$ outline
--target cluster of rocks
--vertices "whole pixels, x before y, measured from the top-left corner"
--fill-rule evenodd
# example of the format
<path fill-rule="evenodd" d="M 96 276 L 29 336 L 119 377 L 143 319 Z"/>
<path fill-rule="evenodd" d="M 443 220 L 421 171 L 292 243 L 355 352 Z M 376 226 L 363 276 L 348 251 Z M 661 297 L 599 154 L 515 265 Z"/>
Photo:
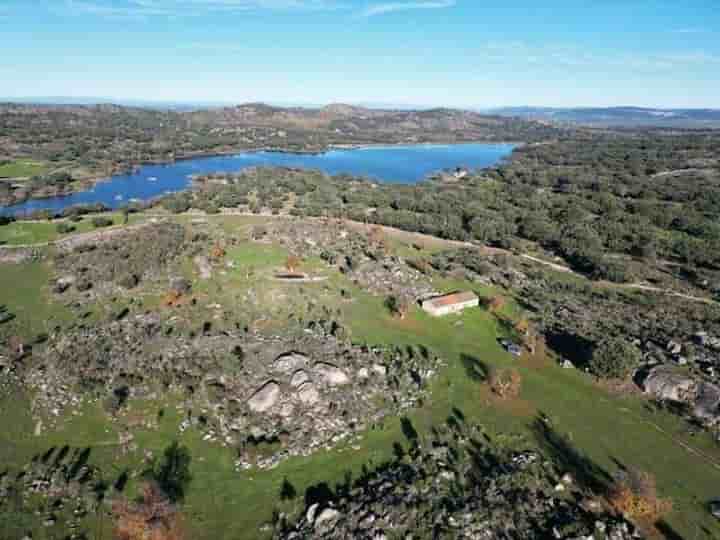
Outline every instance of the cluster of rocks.
<path fill-rule="evenodd" d="M 179 429 L 199 429 L 205 439 L 240 449 L 237 467 L 271 467 L 288 456 L 309 454 L 317 449 L 331 446 L 381 421 L 385 416 L 397 414 L 414 406 L 427 393 L 427 382 L 436 372 L 441 361 L 423 347 L 396 349 L 358 347 L 337 338 L 336 324 L 313 324 L 313 330 L 294 336 L 266 336 L 248 332 L 204 334 L 193 338 L 169 334 L 167 325 L 154 315 L 143 315 L 51 336 L 47 342 L 33 351 L 35 361 L 22 378 L 34 394 L 33 412 L 47 423 L 70 412 L 76 413 L 83 400 L 100 400 L 113 415 L 131 398 L 174 394 L 182 396 L 178 407 L 186 417 Z M 270 455 L 258 457 L 254 447 L 279 443 Z"/>
<path fill-rule="evenodd" d="M 55 244 L 55 271 L 57 276 L 52 286 L 54 292 L 60 294 L 72 289 L 92 296 L 99 294 L 112 293 L 120 289 L 132 289 L 142 281 L 155 280 L 166 274 L 169 266 L 181 255 L 193 249 L 193 240 L 186 236 L 186 231 L 181 225 L 168 222 L 151 222 L 143 225 L 99 232 L 95 235 L 80 235 L 63 240 Z"/>
<path fill-rule="evenodd" d="M 334 492 L 324 485 L 314 486 L 306 494 L 306 509 L 295 520 L 285 515 L 278 516 L 274 538 L 282 540 L 321 539 L 385 540 L 395 538 L 410 540 L 424 538 L 432 531 L 432 538 L 487 540 L 498 538 L 535 538 L 587 540 L 627 540 L 638 537 L 634 527 L 621 518 L 606 512 L 598 505 L 592 504 L 588 493 L 567 474 L 559 475 L 553 465 L 534 452 L 510 452 L 485 441 L 476 426 L 469 427 L 458 423 L 452 429 L 436 428 L 433 440 L 426 442 L 412 441 L 408 452 L 400 445 L 396 445 L 396 459 L 365 472 L 354 482 L 349 480 Z"/>
<path fill-rule="evenodd" d="M 360 265 L 351 275 L 355 282 L 363 288 L 377 295 L 395 295 L 413 300 L 418 300 L 435 296 L 439 293 L 431 286 L 427 278 L 420 272 L 410 267 L 399 257 L 390 256 L 378 261 L 369 261 Z"/>
<path fill-rule="evenodd" d="M 279 220 L 267 228 L 267 234 L 289 248 L 292 252 L 321 257 L 330 265 L 338 268 L 362 288 L 374 294 L 384 296 L 392 294 L 415 301 L 436 294 L 428 279 L 419 271 L 411 267 L 400 257 L 389 255 L 383 247 L 381 238 L 361 234 L 346 227 L 340 222 L 293 221 L 289 222 Z"/>
<path fill-rule="evenodd" d="M 644 391 L 659 401 L 668 401 L 685 405 L 692 416 L 707 425 L 711 426 L 720 423 L 720 386 L 694 378 L 686 373 L 678 371 L 668 366 L 656 366 L 649 371 L 643 382 Z"/>

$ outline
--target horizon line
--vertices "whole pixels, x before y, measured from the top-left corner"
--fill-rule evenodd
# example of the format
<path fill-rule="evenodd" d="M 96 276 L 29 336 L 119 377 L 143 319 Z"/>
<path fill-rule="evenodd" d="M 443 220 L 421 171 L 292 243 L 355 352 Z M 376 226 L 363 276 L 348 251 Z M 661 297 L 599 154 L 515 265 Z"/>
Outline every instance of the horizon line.
<path fill-rule="evenodd" d="M 230 100 L 174 99 L 129 98 L 96 96 L 66 96 L 26 95 L 24 96 L 0 96 L 0 103 L 59 105 L 116 105 L 121 106 L 129 104 L 140 107 L 146 105 L 196 106 L 230 107 L 255 104 L 285 108 L 292 107 L 313 109 L 340 105 L 378 109 L 387 108 L 414 109 L 436 109 L 443 108 L 473 111 L 493 111 L 513 109 L 577 110 L 600 109 L 639 109 L 669 111 L 677 110 L 706 111 L 720 111 L 720 106 L 661 106 L 630 104 L 604 105 L 535 105 L 529 104 L 505 105 L 467 105 L 402 103 L 343 100 L 326 102 L 259 100 L 235 101 Z"/>

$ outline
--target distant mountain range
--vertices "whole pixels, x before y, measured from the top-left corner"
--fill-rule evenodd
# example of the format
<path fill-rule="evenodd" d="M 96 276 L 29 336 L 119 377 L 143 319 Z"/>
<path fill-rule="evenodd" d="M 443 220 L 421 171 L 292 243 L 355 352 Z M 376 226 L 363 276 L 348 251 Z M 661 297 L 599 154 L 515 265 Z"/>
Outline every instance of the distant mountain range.
<path fill-rule="evenodd" d="M 687 128 L 720 128 L 720 109 L 662 109 L 625 106 L 627 107 L 589 108 L 510 107 L 485 110 L 491 113 L 500 115 L 555 122 L 587 125 L 602 127 L 664 127 Z"/>
<path fill-rule="evenodd" d="M 600 127 L 655 127 L 720 129 L 720 109 L 665 109 L 628 106 L 616 107 L 583 107 L 571 108 L 520 106 L 518 107 L 486 108 L 465 108 L 471 111 L 500 116 L 537 120 L 555 123 L 582 125 Z M 158 110 L 191 111 L 222 108 L 235 105 L 230 102 L 206 101 L 188 102 L 92 97 L 45 96 L 41 97 L 30 97 L 0 98 L 0 103 L 13 103 L 47 105 L 105 105 L 109 104 Z M 438 109 L 437 107 L 363 102 L 347 106 L 371 109 L 406 111 L 424 111 Z M 275 107 L 284 107 L 312 109 L 323 109 L 326 105 L 319 104 L 297 103 L 286 102 L 269 104 Z"/>

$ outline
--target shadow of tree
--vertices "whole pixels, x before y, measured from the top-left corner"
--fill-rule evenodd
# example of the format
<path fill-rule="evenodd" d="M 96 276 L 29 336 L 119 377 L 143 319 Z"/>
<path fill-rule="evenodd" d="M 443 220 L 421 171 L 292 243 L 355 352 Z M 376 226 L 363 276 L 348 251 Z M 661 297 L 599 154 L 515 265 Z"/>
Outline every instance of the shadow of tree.
<path fill-rule="evenodd" d="M 488 446 L 484 444 L 476 439 L 471 439 L 468 453 L 472 462 L 472 466 L 469 473 L 475 482 L 480 482 L 483 478 L 500 470 L 501 464 L 494 452 L 488 452 Z"/>
<path fill-rule="evenodd" d="M 679 534 L 664 520 L 659 520 L 655 525 L 656 529 L 661 533 L 666 540 L 683 540 L 683 537 Z"/>
<path fill-rule="evenodd" d="M 592 356 L 593 343 L 583 337 L 566 332 L 555 331 L 546 334 L 546 342 L 548 347 L 559 355 L 570 359 L 578 366 L 583 366 L 587 364 Z"/>
<path fill-rule="evenodd" d="M 578 485 L 586 488 L 595 493 L 606 493 L 612 481 L 610 475 L 580 451 L 573 447 L 572 443 L 563 435 L 542 419 L 543 414 L 530 425 L 532 432 L 541 448 L 547 452 L 558 467 L 562 470 L 571 473 Z"/>
<path fill-rule="evenodd" d="M 293 485 L 289 481 L 286 476 L 281 484 L 280 495 L 280 499 L 283 501 L 294 500 L 297 496 L 297 491 Z"/>
<path fill-rule="evenodd" d="M 489 374 L 489 369 L 487 365 L 478 359 L 470 355 L 465 354 L 461 354 L 461 361 L 465 369 L 466 373 L 470 379 L 479 382 L 483 382 L 487 381 Z"/>
<path fill-rule="evenodd" d="M 123 492 L 127 483 L 129 479 L 129 469 L 124 469 L 115 481 L 113 485 L 114 489 L 119 493 Z"/>
<path fill-rule="evenodd" d="M 67 476 L 68 480 L 75 478 L 80 471 L 88 462 L 91 451 L 91 447 L 86 447 L 86 448 L 78 452 L 71 466 L 68 471 Z"/>
<path fill-rule="evenodd" d="M 414 427 L 410 419 L 404 416 L 401 420 L 401 429 L 404 435 L 408 441 L 412 443 L 416 443 L 419 435 L 417 431 Z"/>
<path fill-rule="evenodd" d="M 317 503 L 321 509 L 326 508 L 335 497 L 333 492 L 329 485 L 325 482 L 321 482 L 307 488 L 305 492 L 305 506 L 309 507 Z"/>

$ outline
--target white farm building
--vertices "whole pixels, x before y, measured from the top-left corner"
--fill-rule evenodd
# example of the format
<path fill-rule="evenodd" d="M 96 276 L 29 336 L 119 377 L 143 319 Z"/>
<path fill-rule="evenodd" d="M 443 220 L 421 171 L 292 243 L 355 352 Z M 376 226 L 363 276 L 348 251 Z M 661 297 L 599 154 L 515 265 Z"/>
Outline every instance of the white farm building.
<path fill-rule="evenodd" d="M 441 316 L 459 312 L 467 308 L 475 307 L 479 306 L 479 297 L 470 291 L 466 291 L 442 296 L 429 299 L 422 302 L 422 307 L 425 311 L 434 316 Z"/>

